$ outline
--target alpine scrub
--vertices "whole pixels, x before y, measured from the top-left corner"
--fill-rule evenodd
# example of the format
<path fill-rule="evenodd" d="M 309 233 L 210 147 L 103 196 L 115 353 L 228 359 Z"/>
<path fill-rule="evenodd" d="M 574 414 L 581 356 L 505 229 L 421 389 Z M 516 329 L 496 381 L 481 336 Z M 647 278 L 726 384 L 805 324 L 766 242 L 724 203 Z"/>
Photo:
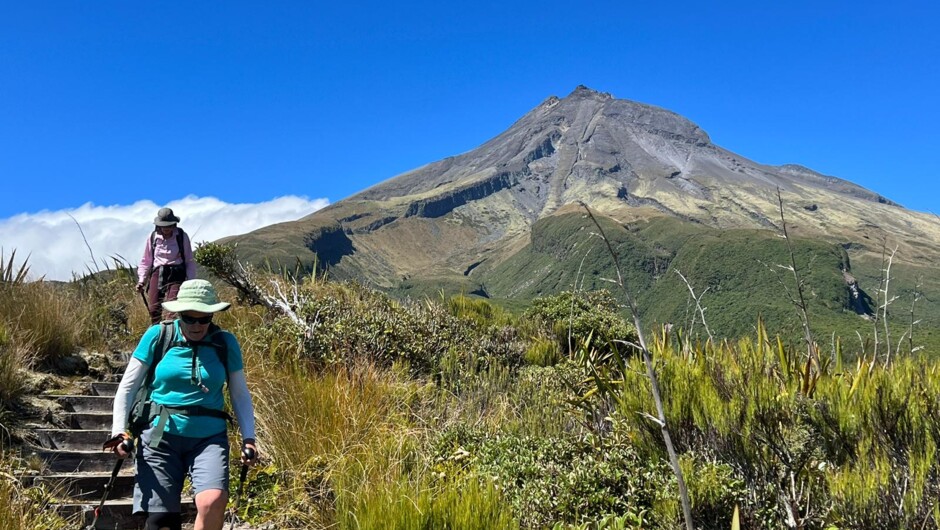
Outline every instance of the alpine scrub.
<path fill-rule="evenodd" d="M 615 304 L 579 304 L 580 300 L 607 300 L 610 294 L 579 292 L 540 299 L 529 312 L 514 313 L 477 298 L 437 296 L 420 300 L 397 300 L 357 284 L 307 277 L 296 283 L 295 320 L 261 305 L 237 304 L 215 320 L 240 338 L 266 460 L 249 473 L 237 509 L 239 518 L 262 528 L 433 528 L 674 529 L 683 523 L 682 510 L 658 425 L 642 414 L 653 410 L 644 363 L 629 346 L 596 339 L 614 328 L 633 333 Z M 680 328 L 652 333 L 649 347 L 663 391 L 665 410 L 688 489 L 695 528 L 728 529 L 736 518 L 742 528 L 934 528 L 940 518 L 940 471 L 936 462 L 940 437 L 940 367 L 927 350 L 916 358 L 901 354 L 887 367 L 862 361 L 854 337 L 833 338 L 831 347 L 820 347 L 819 371 L 807 370 L 806 348 L 798 334 L 781 338 L 768 333 L 755 314 L 752 333 L 735 340 L 706 341 L 687 337 Z M 115 274 L 113 291 L 106 281 L 59 287 L 42 282 L 0 285 L 0 309 L 62 295 L 60 311 L 76 325 L 70 349 L 56 348 L 50 359 L 101 344 L 103 335 L 82 318 L 105 300 L 127 304 L 129 336 L 143 332 L 150 319 L 127 275 Z M 13 483 L 12 451 L 3 453 L 0 517 L 24 528 L 55 528 L 61 521 L 37 518 L 34 506 L 42 506 L 42 491 Z M 19 381 L 38 350 L 27 321 L 8 311 L 0 322 L 1 377 Z M 8 426 L 26 387 L 5 386 L 3 425 Z M 261 296 L 284 277 L 255 271 L 253 287 Z M 232 467 L 233 485 L 242 470 Z"/>

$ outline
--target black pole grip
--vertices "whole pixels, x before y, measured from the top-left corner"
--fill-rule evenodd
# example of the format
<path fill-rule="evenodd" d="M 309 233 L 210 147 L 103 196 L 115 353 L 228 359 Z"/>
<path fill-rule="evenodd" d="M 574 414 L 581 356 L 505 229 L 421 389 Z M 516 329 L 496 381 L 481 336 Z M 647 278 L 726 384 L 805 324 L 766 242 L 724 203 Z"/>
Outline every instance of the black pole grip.
<path fill-rule="evenodd" d="M 250 460 L 254 459 L 255 455 L 255 451 L 253 448 L 249 447 L 245 447 L 242 451 L 242 455 L 245 459 Z"/>
<path fill-rule="evenodd" d="M 134 443 L 132 439 L 128 438 L 127 438 L 120 444 L 122 448 L 126 453 L 130 454 L 133 452 L 134 448 Z"/>

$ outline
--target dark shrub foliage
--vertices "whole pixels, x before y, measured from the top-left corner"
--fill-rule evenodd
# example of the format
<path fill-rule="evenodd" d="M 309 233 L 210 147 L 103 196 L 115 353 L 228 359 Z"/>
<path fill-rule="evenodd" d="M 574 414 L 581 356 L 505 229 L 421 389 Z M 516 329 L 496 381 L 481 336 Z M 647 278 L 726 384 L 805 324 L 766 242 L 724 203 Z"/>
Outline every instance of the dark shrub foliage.
<path fill-rule="evenodd" d="M 636 341 L 635 329 L 620 315 L 618 303 L 608 291 L 604 290 L 597 291 L 575 292 L 568 291 L 534 300 L 530 309 L 525 312 L 524 318 L 537 319 L 553 330 L 564 351 L 569 351 L 569 329 L 571 336 L 571 347 L 575 348 L 584 341 L 590 340 L 586 348 L 608 349 L 614 340 Z"/>

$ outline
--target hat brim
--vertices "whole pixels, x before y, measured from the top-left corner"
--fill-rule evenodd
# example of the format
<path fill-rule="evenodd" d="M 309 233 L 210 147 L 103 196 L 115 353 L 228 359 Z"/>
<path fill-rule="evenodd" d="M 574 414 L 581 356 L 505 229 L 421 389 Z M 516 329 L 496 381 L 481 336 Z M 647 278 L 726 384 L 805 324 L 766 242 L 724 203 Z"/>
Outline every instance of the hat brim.
<path fill-rule="evenodd" d="M 192 311 L 204 313 L 214 313 L 227 310 L 231 304 L 227 302 L 221 302 L 214 304 L 207 304 L 191 301 L 183 301 L 176 300 L 161 303 L 163 308 L 170 312 L 179 313 L 186 311 Z"/>
<path fill-rule="evenodd" d="M 174 220 L 176 221 L 155 219 L 154 222 L 155 226 L 165 227 L 168 226 L 172 226 L 176 225 L 179 221 L 179 219 Z"/>

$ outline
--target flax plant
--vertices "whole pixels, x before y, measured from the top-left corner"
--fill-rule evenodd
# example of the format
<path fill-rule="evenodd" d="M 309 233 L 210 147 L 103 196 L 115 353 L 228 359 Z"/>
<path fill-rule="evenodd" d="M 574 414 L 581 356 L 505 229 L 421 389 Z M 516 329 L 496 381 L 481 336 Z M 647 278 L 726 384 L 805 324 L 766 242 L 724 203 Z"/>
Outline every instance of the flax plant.
<path fill-rule="evenodd" d="M 918 528 L 935 524 L 940 482 L 940 467 L 937 462 L 940 433 L 940 374 L 935 363 L 922 359 L 898 358 L 888 369 L 880 366 L 871 371 L 863 361 L 840 372 L 831 372 L 824 363 L 813 393 L 803 393 L 805 372 L 799 352 L 768 336 L 758 321 L 756 338 L 700 346 L 693 356 L 678 351 L 666 334 L 656 337 L 653 344 L 661 385 L 670 397 L 665 411 L 678 447 L 731 465 L 736 475 L 747 483 L 749 493 L 741 505 L 742 526 L 767 528 L 783 522 L 790 528 L 816 528 L 828 525 L 851 528 Z M 631 412 L 652 405 L 647 393 L 626 393 L 620 411 L 641 450 L 652 455 L 661 452 L 657 430 Z M 641 360 L 631 359 L 625 365 L 623 387 L 640 388 L 650 383 L 643 377 Z"/>

